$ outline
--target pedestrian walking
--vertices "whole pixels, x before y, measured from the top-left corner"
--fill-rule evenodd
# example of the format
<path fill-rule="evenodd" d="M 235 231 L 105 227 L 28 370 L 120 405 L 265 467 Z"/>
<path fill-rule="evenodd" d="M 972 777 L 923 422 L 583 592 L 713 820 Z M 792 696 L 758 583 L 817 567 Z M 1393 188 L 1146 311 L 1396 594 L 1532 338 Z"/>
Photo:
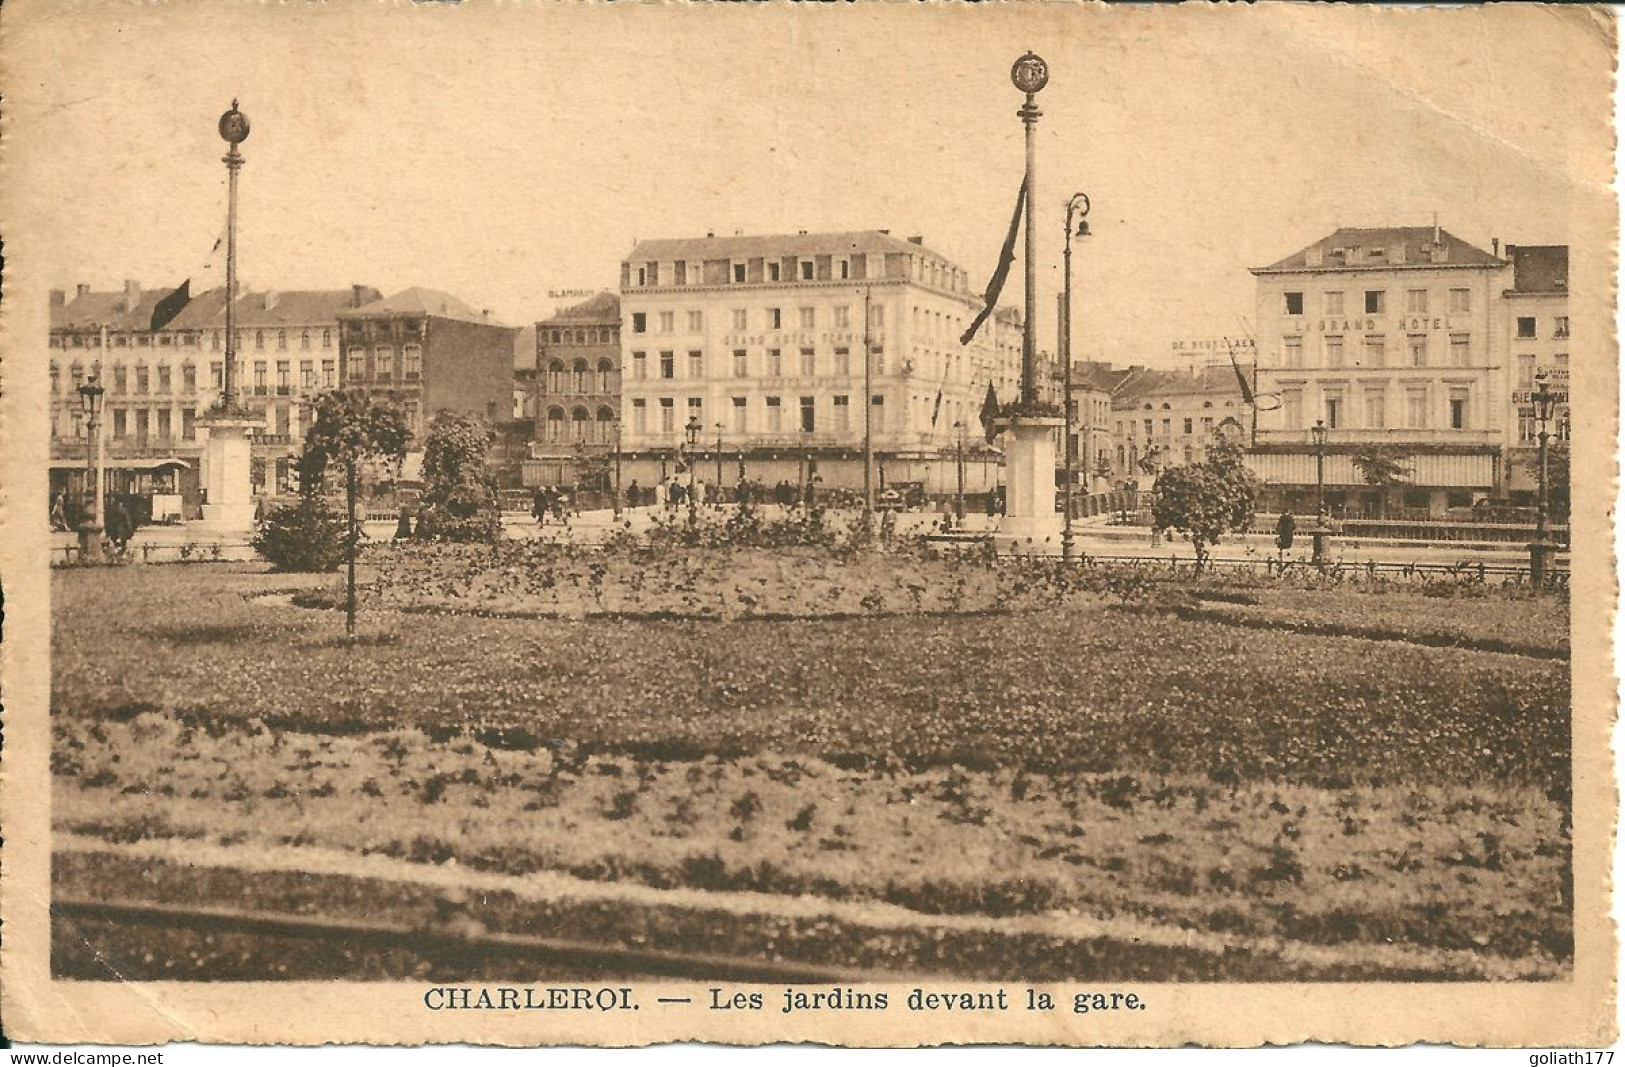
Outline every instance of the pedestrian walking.
<path fill-rule="evenodd" d="M 109 502 L 106 509 L 105 536 L 118 555 L 125 554 L 134 532 L 134 527 L 128 511 L 119 497 L 113 497 Z"/>

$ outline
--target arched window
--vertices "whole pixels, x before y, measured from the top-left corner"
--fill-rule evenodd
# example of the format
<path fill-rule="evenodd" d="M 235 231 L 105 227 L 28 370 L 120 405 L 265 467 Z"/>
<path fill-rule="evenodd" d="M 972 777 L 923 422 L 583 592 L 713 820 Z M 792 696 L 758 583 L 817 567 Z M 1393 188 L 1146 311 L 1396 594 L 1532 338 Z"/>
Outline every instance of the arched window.
<path fill-rule="evenodd" d="M 613 372 L 613 363 L 607 359 L 601 359 L 597 366 L 597 393 L 606 394 L 611 393 L 611 376 Z"/>
<path fill-rule="evenodd" d="M 589 423 L 587 409 L 578 407 L 572 411 L 572 441 L 577 443 L 586 441 L 586 435 Z"/>
<path fill-rule="evenodd" d="M 549 409 L 547 419 L 547 440 L 551 443 L 558 443 L 563 439 L 564 413 L 562 408 L 554 407 Z"/>
<path fill-rule="evenodd" d="M 588 365 L 585 360 L 578 359 L 574 362 L 572 372 L 572 393 L 581 394 L 587 392 L 587 375 Z"/>
<path fill-rule="evenodd" d="M 553 360 L 549 366 L 547 385 L 547 392 L 556 394 L 564 391 L 564 366 L 561 361 Z M 562 411 L 560 416 L 562 420 Z"/>
<path fill-rule="evenodd" d="M 51 361 L 49 371 L 51 392 L 54 394 L 60 392 L 60 367 L 55 361 Z"/>
<path fill-rule="evenodd" d="M 610 443 L 613 438 L 613 432 L 614 412 L 608 406 L 600 406 L 596 411 L 597 427 L 597 441 L 602 444 Z"/>

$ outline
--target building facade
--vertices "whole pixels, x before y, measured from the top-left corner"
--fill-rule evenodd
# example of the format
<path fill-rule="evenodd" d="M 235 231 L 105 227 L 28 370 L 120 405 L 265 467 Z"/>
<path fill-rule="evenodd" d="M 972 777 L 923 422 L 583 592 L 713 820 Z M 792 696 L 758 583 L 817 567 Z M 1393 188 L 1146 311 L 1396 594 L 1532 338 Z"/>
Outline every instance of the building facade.
<path fill-rule="evenodd" d="M 1186 370 L 1154 370 L 1137 365 L 1126 371 L 1111 394 L 1111 467 L 1113 484 L 1150 489 L 1158 472 L 1166 467 L 1205 461 L 1212 446 L 1222 438 L 1246 448 L 1251 429 L 1252 409 L 1243 396 L 1240 378 L 1252 378 L 1253 367 L 1224 360 Z"/>
<path fill-rule="evenodd" d="M 673 471 L 690 425 L 697 428 L 701 454 L 717 453 L 739 475 L 771 482 L 815 475 L 829 485 L 860 487 L 866 406 L 881 480 L 924 483 L 931 492 L 952 492 L 957 448 L 966 437 L 985 454 L 978 418 L 989 382 L 1003 401 L 1013 398 L 1019 374 L 1021 342 L 1020 318 L 1007 308 L 990 317 L 970 345 L 958 340 L 981 306 L 963 270 L 924 246 L 922 238 L 899 239 L 884 231 L 707 238 L 640 241 L 621 266 L 621 415 L 623 452 L 643 479 Z M 974 484 L 989 479 L 987 456 L 980 453 L 967 472 Z M 872 388 L 864 394 L 866 344 Z"/>
<path fill-rule="evenodd" d="M 355 389 L 400 403 L 419 447 L 434 413 L 448 410 L 479 417 L 495 425 L 513 421 L 513 339 L 517 329 L 489 322 L 489 313 L 476 311 L 456 298 L 431 289 L 411 288 L 342 312 L 339 377 L 345 388 Z"/>
<path fill-rule="evenodd" d="M 1568 246 L 1507 246 L 1506 254 L 1511 263 L 1511 284 L 1500 294 L 1505 302 L 1505 349 L 1510 355 L 1511 388 L 1508 393 L 1507 496 L 1519 504 L 1532 504 L 1539 483 L 1536 471 L 1539 429 L 1532 401 L 1538 377 L 1543 375 L 1559 398 L 1554 421 L 1548 428 L 1549 440 L 1565 446 L 1570 439 L 1569 386 Z"/>
<path fill-rule="evenodd" d="M 104 388 L 103 426 L 110 491 L 159 500 L 155 518 L 196 516 L 200 501 L 198 478 L 204 438 L 198 419 L 217 401 L 223 386 L 226 296 L 223 287 L 197 295 L 159 332 L 150 329 L 154 307 L 170 290 L 145 290 L 132 280 L 121 291 L 97 292 L 82 284 L 70 300 L 65 291 L 51 292 L 50 378 L 53 491 L 81 491 L 86 442 L 83 408 L 76 388 L 95 377 Z M 356 285 L 346 290 L 246 292 L 233 305 L 240 402 L 265 420 L 251 438 L 255 493 L 286 492 L 292 461 L 302 439 L 309 400 L 338 383 L 340 311 L 378 298 L 376 289 Z"/>
<path fill-rule="evenodd" d="M 601 470 L 604 456 L 613 450 L 618 440 L 621 385 L 621 300 L 615 293 L 603 292 L 536 323 L 534 372 L 528 376 L 531 389 L 529 407 L 535 418 L 535 436 L 525 468 L 526 485 L 580 485 L 589 471 Z"/>
<path fill-rule="evenodd" d="M 1501 298 L 1507 262 L 1435 226 L 1339 230 L 1277 263 L 1251 270 L 1257 280 L 1257 385 L 1260 401 L 1251 463 L 1266 485 L 1266 507 L 1313 508 L 1317 479 L 1312 427 L 1321 422 L 1327 430 L 1323 448 L 1325 495 L 1333 514 L 1432 517 L 1498 494 L 1505 488 L 1504 444 L 1508 386 L 1503 341 L 1507 301 Z M 1382 488 L 1368 486 L 1353 458 L 1377 445 L 1405 457 L 1413 470 L 1408 485 Z"/>

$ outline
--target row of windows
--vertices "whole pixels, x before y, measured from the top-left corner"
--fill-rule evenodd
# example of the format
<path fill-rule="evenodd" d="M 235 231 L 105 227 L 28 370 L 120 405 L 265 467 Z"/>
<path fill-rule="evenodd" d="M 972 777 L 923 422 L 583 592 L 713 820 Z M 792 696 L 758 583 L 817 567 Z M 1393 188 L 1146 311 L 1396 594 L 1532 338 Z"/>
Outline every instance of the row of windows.
<path fill-rule="evenodd" d="M 619 342 L 619 328 L 610 326 L 562 328 L 551 327 L 542 331 L 542 336 L 546 343 L 554 345 L 566 345 L 613 344 Z"/>
<path fill-rule="evenodd" d="M 738 332 L 751 330 L 753 321 L 759 324 L 758 328 L 769 330 L 781 330 L 786 328 L 787 317 L 785 308 L 775 306 L 762 309 L 759 319 L 747 308 L 731 309 L 731 329 Z M 676 331 L 677 315 L 676 311 L 661 311 L 654 313 L 654 333 L 671 334 Z M 804 306 L 796 309 L 796 321 L 800 329 L 809 330 L 818 328 L 820 316 L 816 307 Z M 830 309 L 830 328 L 851 328 L 851 308 L 845 304 Z M 704 313 L 700 310 L 689 310 L 684 313 L 687 334 L 698 334 L 704 331 Z M 650 314 L 645 312 L 632 312 L 631 317 L 633 334 L 650 333 Z M 883 327 L 885 322 L 884 306 L 872 305 L 870 311 L 871 326 Z"/>
<path fill-rule="evenodd" d="M 816 258 L 802 258 L 787 262 L 781 259 L 755 258 L 727 261 L 725 272 L 720 268 L 711 272 L 713 283 L 725 278 L 736 284 L 784 282 L 793 279 L 803 281 L 832 280 L 850 280 L 855 272 L 850 257 L 831 257 L 829 273 L 820 278 Z M 705 260 L 680 261 L 665 264 L 650 262 L 636 265 L 631 272 L 637 286 L 682 285 L 706 284 Z M 869 276 L 873 277 L 882 272 L 871 271 Z"/>
<path fill-rule="evenodd" d="M 132 437 L 139 443 L 154 438 L 161 441 L 174 439 L 178 422 L 181 440 L 194 440 L 196 436 L 196 411 L 190 408 L 180 409 L 178 421 L 172 408 L 142 409 L 132 409 L 110 408 L 110 434 L 114 440 L 125 440 Z M 72 437 L 81 438 L 86 434 L 82 411 L 73 408 L 70 412 L 70 431 Z M 53 415 L 52 436 L 59 436 L 59 425 Z"/>
<path fill-rule="evenodd" d="M 839 377 L 853 374 L 851 351 L 848 346 L 835 346 L 829 355 L 827 368 L 821 364 L 815 346 L 805 346 L 798 349 L 796 367 L 800 376 L 809 377 L 824 373 Z M 775 378 L 784 377 L 786 364 L 783 348 L 768 348 L 759 353 L 757 371 L 762 377 Z M 752 362 L 749 349 L 739 348 L 731 351 L 731 375 L 736 378 L 752 377 Z M 684 378 L 699 379 L 706 377 L 705 354 L 702 350 L 689 350 L 686 355 Z M 674 350 L 658 351 L 658 378 L 667 380 L 677 378 L 678 360 Z M 645 351 L 633 351 L 631 355 L 631 376 L 634 381 L 647 380 L 650 376 L 650 354 Z M 873 374 L 885 374 L 885 346 L 874 345 L 873 350 Z"/>
<path fill-rule="evenodd" d="M 592 392 L 605 394 L 613 391 L 614 364 L 609 360 L 603 359 L 597 362 L 596 374 L 591 374 L 586 360 L 576 360 L 566 379 L 566 367 L 562 361 L 555 360 L 550 362 L 543 380 L 544 391 L 550 393 L 565 393 L 567 380 L 569 385 L 569 392 L 578 394 Z"/>
<path fill-rule="evenodd" d="M 163 332 L 158 334 L 109 334 L 109 347 L 130 347 L 132 336 L 137 347 L 152 347 L 155 336 L 159 347 L 197 347 L 200 343 L 201 334 L 196 332 Z M 273 340 L 277 349 L 288 350 L 291 332 L 288 328 L 269 331 L 258 329 L 252 333 L 253 344 L 256 349 L 265 349 L 268 335 Z M 74 334 L 65 338 L 60 335 L 52 336 L 53 347 L 100 348 L 101 340 L 99 334 Z M 316 331 L 312 328 L 299 330 L 299 348 L 312 349 Z M 333 329 L 320 328 L 320 344 L 322 348 L 331 348 Z M 221 329 L 211 332 L 211 348 L 218 351 L 222 348 L 224 333 Z M 236 330 L 236 345 L 240 348 L 244 346 L 246 331 Z"/>
<path fill-rule="evenodd" d="M 351 349 L 348 353 L 346 376 L 349 382 L 367 381 L 387 382 L 395 380 L 396 354 L 394 348 L 387 346 L 380 346 L 372 350 L 370 360 L 365 349 Z M 413 344 L 404 346 L 401 351 L 400 368 L 402 381 L 412 381 L 421 378 L 422 362 L 422 351 L 420 346 Z"/>
<path fill-rule="evenodd" d="M 1431 429 L 1433 416 L 1432 395 L 1427 387 L 1415 387 L 1404 390 L 1400 429 Z M 1386 389 L 1366 389 L 1363 394 L 1361 429 L 1389 429 L 1388 395 Z M 1323 395 L 1320 417 L 1329 431 L 1349 426 L 1348 398 L 1340 391 L 1330 391 Z M 1453 430 L 1469 430 L 1470 392 L 1467 388 L 1451 388 L 1447 400 L 1446 427 Z M 1302 390 L 1291 389 L 1282 391 L 1282 406 L 1284 425 L 1290 429 L 1308 429 Z"/>
<path fill-rule="evenodd" d="M 1214 432 L 1215 422 L 1213 417 L 1204 416 L 1200 418 L 1201 433 L 1205 436 L 1210 435 Z M 1187 435 L 1194 434 L 1197 423 L 1194 417 L 1183 417 L 1182 422 L 1182 434 Z M 1161 422 L 1163 436 L 1171 436 L 1174 419 L 1164 417 Z M 1154 419 L 1143 419 L 1145 436 L 1149 437 L 1154 434 Z M 1135 435 L 1139 424 L 1133 419 L 1126 421 L 1126 432 L 1131 436 Z M 1119 419 L 1116 423 L 1116 434 L 1122 436 L 1125 432 L 1125 421 Z"/>
<path fill-rule="evenodd" d="M 772 433 L 784 432 L 787 427 L 784 398 L 779 396 L 766 396 L 760 406 L 763 412 L 759 426 L 750 416 L 751 408 L 746 397 L 735 396 L 729 402 L 730 422 L 706 428 L 720 431 L 725 427 L 735 433 L 763 432 Z M 829 431 L 843 432 L 853 428 L 850 395 L 831 396 L 827 421 Z M 655 433 L 673 434 L 679 431 L 675 397 L 657 398 L 654 406 L 659 415 Z M 801 433 L 817 432 L 818 406 L 814 397 L 802 396 L 798 402 L 799 422 L 790 425 L 798 425 Z M 648 412 L 650 406 L 644 398 L 631 400 L 632 432 L 639 434 L 650 433 Z M 871 399 L 871 426 L 877 433 L 884 430 L 884 396 L 875 394 Z M 688 397 L 684 427 L 691 418 L 705 427 L 702 397 Z"/>
<path fill-rule="evenodd" d="M 152 368 L 140 363 L 131 368 L 115 362 L 105 386 L 112 395 L 167 395 L 173 391 L 173 368 L 167 364 Z M 337 385 L 336 360 L 322 360 L 319 380 L 316 361 L 304 360 L 299 362 L 299 384 L 302 389 L 333 388 Z M 250 372 L 252 388 L 261 395 L 269 395 L 271 367 L 266 361 L 258 361 L 243 370 Z M 275 365 L 275 389 L 284 395 L 290 392 L 293 384 L 291 361 L 278 361 Z M 197 391 L 197 366 L 188 362 L 181 365 L 181 395 L 191 395 Z M 223 388 L 224 362 L 210 363 L 212 386 L 217 391 Z M 85 368 L 76 362 L 70 369 L 71 388 L 75 390 L 84 383 Z M 51 392 L 58 393 L 62 387 L 60 369 L 54 362 L 50 368 Z M 94 364 L 91 369 L 92 377 L 101 380 L 101 364 Z"/>
<path fill-rule="evenodd" d="M 1381 334 L 1366 334 L 1360 341 L 1360 360 L 1352 365 L 1370 368 L 1386 367 L 1388 361 L 1386 336 Z M 1405 367 L 1427 367 L 1434 358 L 1430 351 L 1430 334 L 1407 334 L 1405 342 Z M 1322 366 L 1333 369 L 1348 366 L 1347 346 L 1342 335 L 1325 335 L 1322 341 Z M 1471 367 L 1473 358 L 1471 335 L 1467 333 L 1451 333 L 1449 337 L 1449 366 Z M 1290 335 L 1283 338 L 1283 364 L 1289 368 L 1305 368 L 1304 338 L 1300 335 Z"/>
<path fill-rule="evenodd" d="M 1405 314 L 1430 314 L 1430 290 L 1423 288 L 1404 290 Z M 1471 311 L 1471 290 L 1466 288 L 1453 288 L 1448 290 L 1446 310 L 1450 313 L 1465 313 Z M 1322 314 L 1331 316 L 1348 314 L 1344 291 L 1324 291 L 1322 295 Z M 1365 314 L 1381 314 L 1387 311 L 1387 294 L 1385 290 L 1363 290 L 1363 309 Z M 1284 294 L 1285 314 L 1295 316 L 1305 315 L 1305 293 L 1301 291 L 1288 291 Z"/>
<path fill-rule="evenodd" d="M 1537 317 L 1531 316 L 1524 317 L 1519 316 L 1516 323 L 1517 337 L 1521 339 L 1533 339 L 1538 337 L 1538 324 Z M 1569 316 L 1554 316 L 1552 320 L 1552 332 L 1550 336 L 1554 339 L 1565 339 L 1569 337 Z"/>

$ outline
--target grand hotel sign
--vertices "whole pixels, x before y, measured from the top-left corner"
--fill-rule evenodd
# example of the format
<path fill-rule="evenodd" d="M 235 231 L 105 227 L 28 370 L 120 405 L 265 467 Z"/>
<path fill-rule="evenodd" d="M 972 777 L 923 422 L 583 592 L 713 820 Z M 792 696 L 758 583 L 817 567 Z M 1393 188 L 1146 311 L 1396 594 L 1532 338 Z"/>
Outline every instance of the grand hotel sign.
<path fill-rule="evenodd" d="M 1285 320 L 1285 328 L 1288 332 L 1357 333 L 1379 331 L 1379 319 L 1374 316 L 1352 317 L 1326 317 L 1315 319 L 1293 315 Z M 1457 317 L 1416 315 L 1400 317 L 1392 321 L 1392 330 L 1403 333 L 1419 333 L 1437 331 L 1467 331 L 1472 324 Z"/>

